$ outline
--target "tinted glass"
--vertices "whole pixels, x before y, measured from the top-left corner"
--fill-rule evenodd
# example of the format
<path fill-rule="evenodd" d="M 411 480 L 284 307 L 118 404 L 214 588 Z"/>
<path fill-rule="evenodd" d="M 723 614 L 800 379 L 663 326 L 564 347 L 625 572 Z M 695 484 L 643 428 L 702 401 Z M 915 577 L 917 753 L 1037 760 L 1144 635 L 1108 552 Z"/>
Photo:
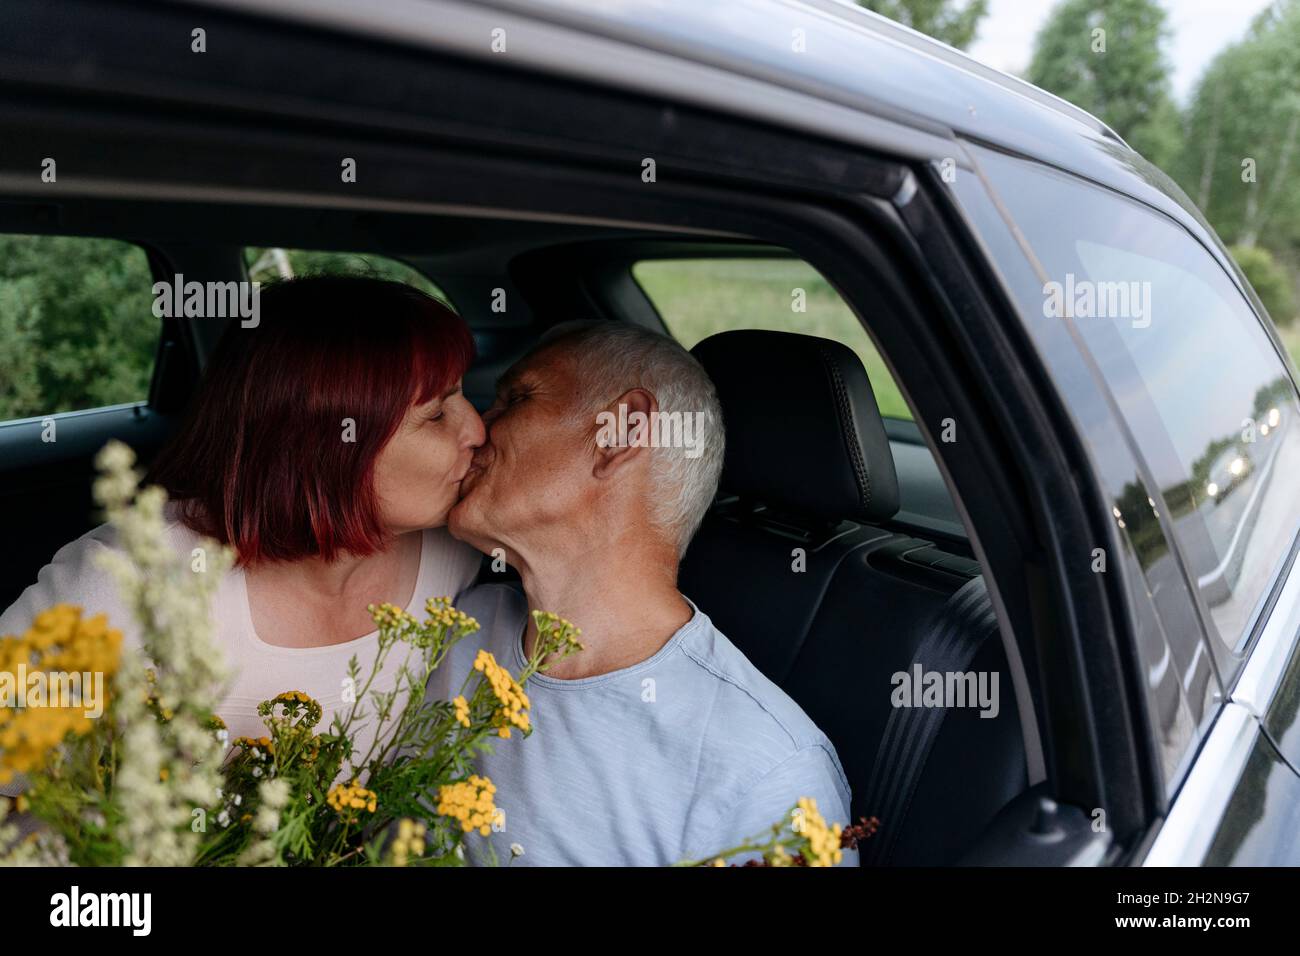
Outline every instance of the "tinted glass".
<path fill-rule="evenodd" d="M 1224 643 L 1235 648 L 1247 633 L 1300 524 L 1300 499 L 1291 483 L 1300 468 L 1300 407 L 1290 375 L 1249 303 L 1210 254 L 1183 229 L 1152 209 L 1046 168 L 993 159 L 985 169 L 1041 263 L 1047 277 L 1035 320 L 1072 323 L 1111 391 L 1159 490 L 1181 554 Z M 1146 521 L 1156 502 L 1116 500 L 1116 521 Z"/>

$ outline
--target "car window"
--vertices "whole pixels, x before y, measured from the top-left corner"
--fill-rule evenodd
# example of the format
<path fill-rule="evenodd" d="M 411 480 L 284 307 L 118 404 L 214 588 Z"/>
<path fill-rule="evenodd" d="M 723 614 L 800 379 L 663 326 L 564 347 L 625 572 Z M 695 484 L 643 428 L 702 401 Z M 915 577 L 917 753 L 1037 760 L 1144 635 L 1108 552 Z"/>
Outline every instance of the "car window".
<path fill-rule="evenodd" d="M 162 323 L 152 312 L 152 278 L 147 255 L 140 247 L 117 240 L 58 236 L 0 235 L 0 396 L 0 422 L 147 400 Z"/>
<path fill-rule="evenodd" d="M 435 297 L 454 310 L 454 306 L 444 292 L 423 274 L 409 265 L 391 258 L 370 253 L 290 249 L 275 247 L 246 247 L 244 254 L 249 280 L 266 282 L 306 275 L 356 275 L 394 280 L 413 286 Z"/>
<path fill-rule="evenodd" d="M 992 182 L 1040 260 L 1048 278 L 1039 307 L 1044 320 L 1072 321 L 1112 394 L 1161 493 L 1178 548 L 1225 647 L 1239 651 L 1300 528 L 1300 500 L 1287 485 L 1300 466 L 1300 405 L 1290 374 L 1252 307 L 1216 260 L 1182 228 L 1154 210 L 1110 192 L 1043 168 L 994 160 L 986 166 Z"/>
<path fill-rule="evenodd" d="M 795 259 L 739 259 L 646 260 L 634 264 L 631 273 L 658 312 L 669 332 L 688 349 L 711 334 L 736 329 L 757 329 L 805 333 L 839 341 L 853 349 L 862 360 L 883 416 L 911 420 L 911 413 L 884 362 L 860 322 L 829 283 L 811 265 Z"/>

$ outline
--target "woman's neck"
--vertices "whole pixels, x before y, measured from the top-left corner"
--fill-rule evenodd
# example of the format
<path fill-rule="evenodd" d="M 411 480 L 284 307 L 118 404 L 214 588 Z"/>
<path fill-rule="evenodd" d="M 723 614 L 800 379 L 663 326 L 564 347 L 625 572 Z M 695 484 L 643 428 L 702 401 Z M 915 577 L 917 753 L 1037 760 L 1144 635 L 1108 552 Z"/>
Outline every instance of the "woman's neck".
<path fill-rule="evenodd" d="M 342 597 L 359 589 L 370 590 L 369 582 L 390 580 L 413 560 L 418 563 L 421 532 L 415 531 L 394 536 L 387 548 L 368 555 L 344 553 L 329 561 L 317 556 L 282 562 L 260 562 L 247 570 L 264 581 L 292 585 L 297 589 L 328 598 Z"/>
<path fill-rule="evenodd" d="M 292 647 L 324 646 L 349 641 L 375 630 L 366 605 L 386 602 L 405 608 L 416 599 L 423 533 L 416 531 L 396 536 L 388 549 L 365 557 L 347 556 L 331 563 L 314 558 L 290 562 L 263 562 L 250 566 L 245 573 L 250 614 L 255 632 L 263 642 Z"/>

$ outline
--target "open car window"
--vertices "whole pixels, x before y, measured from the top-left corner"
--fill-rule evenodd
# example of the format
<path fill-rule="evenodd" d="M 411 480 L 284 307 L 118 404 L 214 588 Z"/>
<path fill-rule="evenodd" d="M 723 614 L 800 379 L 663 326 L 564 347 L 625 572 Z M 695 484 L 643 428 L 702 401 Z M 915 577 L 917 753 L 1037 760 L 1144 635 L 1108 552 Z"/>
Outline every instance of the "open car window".
<path fill-rule="evenodd" d="M 724 259 L 645 260 L 632 265 L 632 275 L 656 309 L 670 333 L 688 349 L 714 333 L 738 329 L 758 329 L 809 334 L 838 341 L 855 350 L 863 363 L 883 417 L 909 420 L 913 417 L 881 356 L 857 318 L 832 286 L 810 265 L 794 258 Z"/>
<path fill-rule="evenodd" d="M 119 240 L 47 235 L 1 235 L 0 240 L 0 378 L 0 422 L 147 400 L 162 325 L 152 310 L 152 277 L 147 255 L 141 247 Z"/>

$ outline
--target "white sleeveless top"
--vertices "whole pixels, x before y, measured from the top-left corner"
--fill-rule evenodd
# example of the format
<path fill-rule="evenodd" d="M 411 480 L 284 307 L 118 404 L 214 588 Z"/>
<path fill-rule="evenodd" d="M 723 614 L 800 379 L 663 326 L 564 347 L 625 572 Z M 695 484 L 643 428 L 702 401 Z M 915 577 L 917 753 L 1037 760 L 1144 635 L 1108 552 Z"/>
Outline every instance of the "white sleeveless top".
<path fill-rule="evenodd" d="M 226 724 L 232 741 L 238 736 L 261 737 L 268 733 L 257 712 L 257 704 L 287 690 L 299 690 L 318 701 L 324 711 L 316 732 L 329 732 L 336 712 L 344 719 L 352 704 L 343 700 L 350 658 L 356 656 L 360 670 L 356 692 L 360 693 L 378 650 L 378 631 L 338 644 L 306 648 L 276 646 L 261 639 L 254 630 L 243 568 L 235 568 L 225 574 L 212 600 L 213 641 L 222 649 L 230 679 L 217 711 Z M 116 582 L 96 562 L 95 555 L 114 546 L 116 531 L 106 523 L 58 549 L 51 562 L 39 571 L 37 580 L 0 617 L 0 635 L 21 634 L 31 627 L 34 616 L 60 602 L 82 606 L 84 616 L 107 613 L 109 626 L 123 631 L 124 647 L 140 647 L 136 624 L 119 597 Z M 424 530 L 416 585 L 407 610 L 423 620 L 425 599 L 445 594 L 454 599 L 474 581 L 481 561 L 477 550 L 452 538 L 445 528 Z M 167 536 L 187 563 L 192 549 L 199 546 L 200 537 L 176 519 L 176 503 L 168 503 Z M 371 690 L 391 691 L 409 648 L 399 643 L 389 653 L 383 669 L 371 686 Z M 376 735 L 371 719 L 354 721 L 354 758 L 362 761 Z M 361 708 L 372 719 L 376 707 L 367 699 Z M 393 729 L 391 720 L 383 725 L 386 736 Z M 401 701 L 394 704 L 393 715 L 400 713 Z M 346 762 L 338 779 L 346 777 Z M 419 660 L 412 652 L 411 665 Z"/>

